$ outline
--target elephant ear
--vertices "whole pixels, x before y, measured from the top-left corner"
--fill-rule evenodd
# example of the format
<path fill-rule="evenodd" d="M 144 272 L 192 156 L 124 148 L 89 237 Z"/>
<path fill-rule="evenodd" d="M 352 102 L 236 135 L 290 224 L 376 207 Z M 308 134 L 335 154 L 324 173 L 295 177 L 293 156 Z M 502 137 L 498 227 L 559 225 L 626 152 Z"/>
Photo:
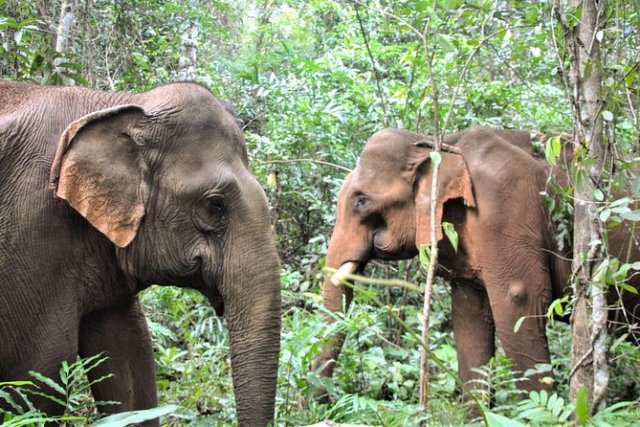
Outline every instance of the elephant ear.
<path fill-rule="evenodd" d="M 437 220 L 437 240 L 441 240 L 443 236 L 441 225 L 444 205 L 449 200 L 461 198 L 464 204 L 469 207 L 475 207 L 475 201 L 471 179 L 466 164 L 462 155 L 453 153 L 441 152 L 441 161 L 438 172 L 438 197 L 436 210 Z M 431 244 L 431 217 L 432 166 L 429 159 L 429 150 L 419 142 L 415 144 L 415 148 L 422 151 L 423 162 L 430 162 L 416 169 L 415 195 L 416 223 L 416 244 L 418 248 L 423 244 Z"/>
<path fill-rule="evenodd" d="M 145 143 L 145 125 L 147 121 L 144 109 L 135 105 L 121 105 L 89 114 L 71 123 L 65 130 L 60 139 L 51 171 L 51 185 L 56 197 L 63 199 L 116 245 L 121 248 L 127 246 L 135 237 L 144 214 L 149 190 L 141 151 Z"/>

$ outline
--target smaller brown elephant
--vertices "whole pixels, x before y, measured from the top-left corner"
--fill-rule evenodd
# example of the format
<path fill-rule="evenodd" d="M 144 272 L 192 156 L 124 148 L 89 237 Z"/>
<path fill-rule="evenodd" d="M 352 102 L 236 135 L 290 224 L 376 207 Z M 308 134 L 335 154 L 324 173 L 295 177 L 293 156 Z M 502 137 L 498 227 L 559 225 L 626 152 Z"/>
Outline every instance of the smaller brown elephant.
<path fill-rule="evenodd" d="M 571 268 L 565 257 L 558 255 L 554 226 L 539 194 L 546 189 L 549 169 L 527 151 L 528 132 L 500 131 L 483 128 L 474 128 L 445 137 L 445 142 L 458 148 L 462 154 L 443 151 L 438 180 L 437 223 L 450 222 L 460 236 L 457 253 L 446 239 L 440 240 L 439 271 L 451 284 L 453 326 L 460 376 L 467 383 L 477 377 L 473 369 L 486 363 L 495 354 L 495 332 L 517 371 L 524 372 L 550 360 L 545 330 L 545 313 L 551 301 L 562 296 Z M 374 134 L 366 144 L 357 167 L 348 175 L 338 196 L 336 221 L 328 251 L 326 265 L 347 273 L 360 272 L 371 259 L 393 260 L 410 258 L 417 254 L 420 246 L 430 242 L 431 183 L 432 179 L 429 137 L 404 130 L 386 129 Z M 330 340 L 312 367 L 325 377 L 332 374 L 345 337 L 340 334 Z M 338 285 L 336 279 L 327 276 L 324 283 L 324 304 L 331 311 L 342 311 L 342 295 L 348 308 L 352 298 L 352 290 Z M 521 386 L 527 390 L 546 387 L 535 374 L 524 379 Z M 513 328 L 521 317 L 527 317 L 516 333 Z M 638 247 L 632 247 L 632 256 L 639 260 Z M 629 248 L 630 236 L 618 244 Z M 437 231 L 438 239 L 443 239 L 440 227 Z"/>

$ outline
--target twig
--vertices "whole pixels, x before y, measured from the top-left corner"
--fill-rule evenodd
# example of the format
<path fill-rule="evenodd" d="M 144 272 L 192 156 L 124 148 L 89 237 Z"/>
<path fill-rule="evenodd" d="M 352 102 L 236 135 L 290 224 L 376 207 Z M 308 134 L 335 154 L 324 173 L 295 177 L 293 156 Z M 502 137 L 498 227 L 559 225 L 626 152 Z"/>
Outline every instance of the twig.
<path fill-rule="evenodd" d="M 423 300 L 423 319 L 422 340 L 428 344 L 429 338 L 429 328 L 431 295 L 438 259 L 438 249 L 437 228 L 439 227 L 437 214 L 438 200 L 438 175 L 440 162 L 432 162 L 431 202 L 430 209 L 430 236 L 431 254 L 425 284 Z M 433 73 L 433 61 L 435 50 L 429 50 L 428 36 L 430 31 L 430 19 L 425 25 L 422 39 L 428 71 L 433 105 L 434 131 L 434 138 L 432 146 L 434 152 L 439 153 L 441 147 L 439 101 L 438 92 Z M 420 361 L 420 376 L 419 401 L 426 412 L 428 408 L 428 402 L 427 398 L 429 381 L 429 369 L 428 364 L 430 354 L 426 351 L 422 351 Z M 434 14 L 436 13 L 434 4 Z M 424 141 L 429 145 L 429 141 Z"/>
<path fill-rule="evenodd" d="M 379 71 L 372 53 L 364 26 L 360 14 L 358 5 L 356 4 L 354 7 L 356 12 L 356 16 L 358 21 L 361 32 L 373 71 L 376 83 L 378 94 L 381 104 L 383 110 L 383 114 L 385 121 L 385 126 L 389 124 L 386 105 L 384 95 L 381 84 Z"/>
<path fill-rule="evenodd" d="M 463 155 L 462 150 L 458 147 L 448 144 L 441 142 L 439 144 L 440 151 L 443 151 L 459 155 Z M 433 149 L 436 150 L 436 140 L 421 140 L 415 144 L 424 144 Z M 436 129 L 435 133 L 438 134 L 438 132 Z"/>
<path fill-rule="evenodd" d="M 593 351 L 593 347 L 591 347 L 580 359 L 573 367 L 568 376 L 568 380 L 570 380 L 576 372 L 584 363 L 588 357 L 592 355 Z"/>
<path fill-rule="evenodd" d="M 356 274 L 345 274 L 340 277 L 354 281 L 358 281 L 374 285 L 379 285 L 392 287 L 398 287 L 410 290 L 416 292 L 420 293 L 420 288 L 413 284 L 409 282 L 399 279 L 377 279 L 364 276 Z M 327 273 L 335 274 L 338 270 L 333 268 L 328 267 L 324 267 L 323 270 L 326 274 Z"/>
<path fill-rule="evenodd" d="M 348 172 L 352 172 L 350 168 L 324 161 L 312 159 L 304 158 L 298 159 L 291 159 L 275 160 L 257 161 L 264 164 L 277 164 L 296 163 L 307 162 L 326 166 L 330 166 L 334 168 Z"/>

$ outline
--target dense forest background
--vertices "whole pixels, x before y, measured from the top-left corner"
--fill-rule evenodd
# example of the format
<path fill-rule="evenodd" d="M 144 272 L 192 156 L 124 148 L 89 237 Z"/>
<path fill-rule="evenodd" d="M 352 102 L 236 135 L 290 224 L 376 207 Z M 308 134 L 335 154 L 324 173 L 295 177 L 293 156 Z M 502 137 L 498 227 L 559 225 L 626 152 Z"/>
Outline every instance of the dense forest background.
<path fill-rule="evenodd" d="M 374 0 L 352 1 L 306 0 L 187 0 L 178 2 L 161 0 L 0 0 L 0 77 L 44 84 L 75 84 L 109 90 L 142 91 L 173 80 L 193 80 L 204 85 L 234 106 L 245 133 L 252 169 L 267 192 L 282 265 L 283 329 L 277 404 L 277 425 L 306 425 L 322 420 L 390 426 L 413 426 L 422 421 L 435 425 L 463 425 L 469 406 L 463 402 L 451 373 L 433 364 L 427 412 L 418 404 L 419 341 L 398 320 L 419 331 L 422 296 L 405 289 L 361 285 L 348 315 L 332 325 L 324 324 L 320 288 L 324 259 L 335 214 L 336 195 L 347 172 L 354 167 L 364 142 L 374 131 L 391 126 L 428 134 L 434 133 L 434 98 L 427 64 L 431 63 L 439 101 L 440 127 L 452 132 L 476 125 L 530 130 L 552 136 L 573 132 L 571 89 L 567 83 L 570 58 L 558 16 L 570 24 L 577 21 L 581 6 L 552 1 L 460 0 Z M 162 403 L 181 405 L 165 422 L 174 425 L 233 425 L 234 408 L 224 324 L 196 291 L 154 286 L 141 295 L 155 344 L 159 392 Z M 618 169 L 631 170 L 638 153 L 640 134 L 638 119 L 640 9 L 638 1 L 609 0 L 600 35 L 602 79 L 604 134 L 615 155 Z M 486 396 L 493 390 L 493 413 L 507 425 L 568 425 L 577 403 L 568 398 L 571 338 L 568 324 L 548 322 L 556 391 L 519 398 L 504 355 L 482 369 Z M 622 339 L 610 336 L 608 350 L 611 376 L 605 408 L 586 422 L 597 425 L 628 425 L 639 420 L 640 349 Z M 432 304 L 429 348 L 455 372 L 456 368 L 447 284 L 436 281 Z M 313 399 L 322 381 L 309 368 L 324 338 L 339 329 L 348 335 L 334 379 L 323 380 L 334 401 L 326 405 Z M 421 283 L 425 273 L 418 260 L 395 263 L 373 263 L 366 274 Z M 640 218 L 627 201 L 600 206 L 602 221 Z M 571 237 L 571 203 L 556 209 L 561 238 Z M 84 413 L 92 408 L 85 394 L 69 392 L 69 412 Z M 71 12 L 68 39 L 60 40 L 59 31 L 64 12 Z M 618 270 L 611 267 L 601 280 L 615 281 Z M 636 195 L 640 180 L 630 180 Z"/>

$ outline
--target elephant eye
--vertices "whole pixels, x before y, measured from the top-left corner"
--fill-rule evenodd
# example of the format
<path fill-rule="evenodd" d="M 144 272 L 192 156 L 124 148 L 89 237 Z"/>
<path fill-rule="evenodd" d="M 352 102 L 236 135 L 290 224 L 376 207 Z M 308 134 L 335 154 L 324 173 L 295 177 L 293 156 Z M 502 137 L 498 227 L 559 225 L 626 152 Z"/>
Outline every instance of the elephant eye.
<path fill-rule="evenodd" d="M 219 196 L 214 196 L 216 197 L 211 197 L 206 199 L 206 207 L 208 212 L 211 216 L 216 218 L 223 219 L 226 215 L 226 210 L 225 203 L 223 198 Z"/>
<path fill-rule="evenodd" d="M 356 209 L 360 209 L 365 206 L 368 201 L 367 197 L 364 195 L 360 194 L 356 196 L 354 202 L 354 208 Z"/>
<path fill-rule="evenodd" d="M 206 197 L 202 200 L 196 210 L 198 227 L 202 229 L 203 232 L 219 235 L 223 232 L 226 227 L 228 220 L 228 213 L 226 203 L 224 197 L 216 195 Z"/>

